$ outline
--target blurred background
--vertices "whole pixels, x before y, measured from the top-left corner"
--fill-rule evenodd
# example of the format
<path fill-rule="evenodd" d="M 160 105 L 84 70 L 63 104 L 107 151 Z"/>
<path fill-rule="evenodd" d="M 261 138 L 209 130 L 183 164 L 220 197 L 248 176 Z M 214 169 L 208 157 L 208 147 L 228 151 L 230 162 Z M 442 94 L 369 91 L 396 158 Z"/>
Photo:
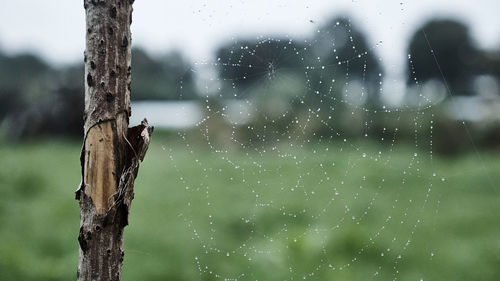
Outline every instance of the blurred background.
<path fill-rule="evenodd" d="M 153 141 L 136 183 L 136 195 L 125 237 L 124 280 L 496 280 L 500 275 L 500 201 L 498 183 L 500 177 L 500 31 L 499 2 L 484 0 L 462 3 L 451 1 L 335 1 L 192 1 L 183 2 L 137 1 L 134 6 L 132 65 L 132 125 L 146 117 L 155 128 Z M 0 2 L 0 127 L 0 280 L 66 280 L 77 277 L 79 210 L 73 194 L 80 180 L 79 156 L 83 134 L 85 17 L 81 1 L 30 1 Z"/>

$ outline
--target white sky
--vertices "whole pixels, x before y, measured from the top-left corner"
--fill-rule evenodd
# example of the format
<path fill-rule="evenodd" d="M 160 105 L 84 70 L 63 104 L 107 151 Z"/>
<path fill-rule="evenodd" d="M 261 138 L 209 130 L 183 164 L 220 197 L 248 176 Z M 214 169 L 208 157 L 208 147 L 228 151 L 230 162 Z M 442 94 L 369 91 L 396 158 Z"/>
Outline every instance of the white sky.
<path fill-rule="evenodd" d="M 132 27 L 134 45 L 143 47 L 155 53 L 163 53 L 174 48 L 180 49 L 194 61 L 200 61 L 210 57 L 215 47 L 233 37 L 282 34 L 293 37 L 304 38 L 315 31 L 319 26 L 334 15 L 345 13 L 365 32 L 372 46 L 379 41 L 383 41 L 382 45 L 375 50 L 383 60 L 387 72 L 400 73 L 405 62 L 406 43 L 414 30 L 426 20 L 435 16 L 458 17 L 470 25 L 473 36 L 482 46 L 490 48 L 500 47 L 500 0 L 414 0 L 410 1 L 394 0 L 207 0 L 185 0 L 181 1 L 155 0 L 136 0 L 134 6 L 134 17 Z M 5 52 L 12 53 L 31 51 L 41 55 L 49 61 L 57 63 L 75 62 L 83 57 L 85 26 L 83 0 L 0 0 L 0 49 Z"/>

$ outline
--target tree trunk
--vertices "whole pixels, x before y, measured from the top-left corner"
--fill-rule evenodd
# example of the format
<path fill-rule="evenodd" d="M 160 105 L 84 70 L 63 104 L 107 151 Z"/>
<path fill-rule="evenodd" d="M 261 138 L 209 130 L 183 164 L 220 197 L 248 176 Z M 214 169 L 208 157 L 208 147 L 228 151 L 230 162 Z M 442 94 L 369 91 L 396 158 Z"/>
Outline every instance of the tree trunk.
<path fill-rule="evenodd" d="M 139 161 L 142 161 L 148 147 L 153 128 L 149 127 L 145 119 L 140 126 L 128 128 L 128 119 L 130 115 L 131 36 L 130 29 L 133 0 L 84 0 L 86 15 L 85 85 L 84 140 L 81 157 L 82 181 L 75 198 L 79 200 L 81 223 L 78 239 L 80 247 L 77 280 L 88 281 L 114 281 L 121 280 L 121 268 L 124 255 L 123 248 L 123 229 L 128 223 L 128 216 L 131 202 L 133 198 L 133 184 L 138 171 Z"/>

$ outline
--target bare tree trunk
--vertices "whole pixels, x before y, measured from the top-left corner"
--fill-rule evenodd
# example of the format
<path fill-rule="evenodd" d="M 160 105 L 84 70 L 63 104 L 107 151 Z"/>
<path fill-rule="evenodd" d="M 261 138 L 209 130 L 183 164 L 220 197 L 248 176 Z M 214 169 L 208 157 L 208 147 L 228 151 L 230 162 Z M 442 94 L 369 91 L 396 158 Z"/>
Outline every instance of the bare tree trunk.
<path fill-rule="evenodd" d="M 139 161 L 142 161 L 148 147 L 153 128 L 149 127 L 145 119 L 140 126 L 128 128 L 128 120 L 130 113 L 131 34 L 130 29 L 133 0 L 84 0 L 86 19 L 85 83 L 84 142 L 81 155 L 82 181 L 75 194 L 80 206 L 81 225 L 78 239 L 80 247 L 77 280 L 88 281 L 114 281 L 121 280 L 121 270 L 123 258 L 123 229 L 128 223 L 130 204 L 133 198 L 133 184 L 138 171 Z"/>

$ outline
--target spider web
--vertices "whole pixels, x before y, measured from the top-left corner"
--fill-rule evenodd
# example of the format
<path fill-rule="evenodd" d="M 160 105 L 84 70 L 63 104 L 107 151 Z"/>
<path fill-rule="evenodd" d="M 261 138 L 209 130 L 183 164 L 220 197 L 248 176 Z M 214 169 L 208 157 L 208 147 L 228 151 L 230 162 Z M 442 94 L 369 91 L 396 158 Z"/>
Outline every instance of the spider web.
<path fill-rule="evenodd" d="M 193 267 L 199 271 L 200 280 L 407 280 L 408 276 L 421 280 L 426 272 L 408 272 L 407 263 L 411 261 L 408 251 L 411 247 L 422 248 L 431 263 L 436 249 L 427 247 L 419 235 L 419 225 L 435 223 L 423 213 L 430 208 L 437 213 L 440 199 L 433 195 L 433 190 L 445 181 L 433 164 L 433 101 L 421 93 L 418 79 L 412 79 L 418 93 L 411 103 L 390 107 L 372 98 L 384 96 L 384 75 L 378 64 L 377 48 L 385 43 L 380 41 L 373 45 L 359 44 L 349 18 L 334 23 L 328 32 L 318 29 L 315 39 L 295 39 L 288 35 L 276 38 L 259 36 L 252 40 L 232 39 L 226 53 L 213 59 L 196 63 L 196 71 L 208 73 L 200 83 L 204 93 L 202 118 L 193 129 L 178 130 L 176 140 L 181 148 L 164 148 L 177 176 L 172 188 L 184 195 L 186 211 L 180 214 L 199 251 L 193 258 Z M 412 57 L 408 55 L 408 64 L 413 67 Z"/>

